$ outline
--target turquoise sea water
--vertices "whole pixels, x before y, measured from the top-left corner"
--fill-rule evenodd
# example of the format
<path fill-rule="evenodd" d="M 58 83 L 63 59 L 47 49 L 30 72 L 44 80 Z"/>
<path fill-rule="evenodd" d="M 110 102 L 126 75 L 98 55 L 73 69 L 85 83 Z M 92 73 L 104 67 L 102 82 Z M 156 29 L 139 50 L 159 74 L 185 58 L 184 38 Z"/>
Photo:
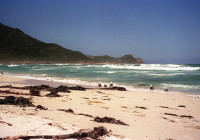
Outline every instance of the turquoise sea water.
<path fill-rule="evenodd" d="M 100 65 L 72 64 L 22 64 L 20 65 L 0 65 L 0 71 L 9 74 L 13 74 L 17 76 L 24 77 L 31 79 L 45 80 L 50 81 L 54 81 L 73 84 L 86 85 L 96 86 L 100 82 L 109 84 L 112 81 L 115 85 L 128 87 L 126 88 L 130 89 L 141 89 L 148 90 L 149 85 L 153 85 L 157 89 L 163 90 L 166 86 L 170 91 L 178 91 L 200 95 L 200 65 L 184 65 L 162 64 L 149 64 L 117 65 Z"/>

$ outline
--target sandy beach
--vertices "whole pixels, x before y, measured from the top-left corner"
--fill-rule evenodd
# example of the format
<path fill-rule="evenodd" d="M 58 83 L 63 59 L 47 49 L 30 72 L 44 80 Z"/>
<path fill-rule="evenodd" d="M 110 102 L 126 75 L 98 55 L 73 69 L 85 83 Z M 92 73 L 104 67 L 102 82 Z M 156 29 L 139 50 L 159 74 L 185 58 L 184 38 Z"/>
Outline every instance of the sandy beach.
<path fill-rule="evenodd" d="M 36 106 L 39 105 L 43 106 L 46 110 L 41 109 L 36 109 L 36 107 L 22 107 L 14 105 L 0 104 L 0 138 L 23 136 L 38 135 L 60 135 L 73 133 L 83 129 L 92 130 L 94 127 L 103 126 L 109 131 L 109 135 L 101 138 L 104 139 L 122 139 L 145 140 L 158 140 L 156 139 L 165 140 L 198 140 L 200 137 L 200 98 L 186 96 L 183 94 L 163 94 L 147 91 L 123 91 L 100 89 L 96 88 L 92 89 L 86 89 L 86 91 L 76 90 L 70 90 L 70 93 L 64 92 L 59 92 L 60 97 L 50 97 L 44 96 L 51 92 L 44 90 L 40 91 L 40 96 L 31 96 L 29 90 L 21 89 L 15 89 L 7 87 L 0 87 L 0 99 L 4 99 L 5 97 L 10 96 L 29 98 L 32 103 Z M 6 75 L 0 75 L 0 86 L 10 85 L 14 87 L 21 87 L 33 85 L 39 85 L 43 83 L 43 81 L 38 82 Z M 108 123 L 103 123 L 94 121 L 96 117 L 102 118 L 106 116 L 120 121 L 127 125 Z M 45 83 L 43 84 L 48 84 L 52 86 L 57 87 L 60 83 Z M 11 94 L 16 92 L 20 93 L 19 95 Z M 3 91 L 10 91 L 10 93 L 6 93 Z"/>

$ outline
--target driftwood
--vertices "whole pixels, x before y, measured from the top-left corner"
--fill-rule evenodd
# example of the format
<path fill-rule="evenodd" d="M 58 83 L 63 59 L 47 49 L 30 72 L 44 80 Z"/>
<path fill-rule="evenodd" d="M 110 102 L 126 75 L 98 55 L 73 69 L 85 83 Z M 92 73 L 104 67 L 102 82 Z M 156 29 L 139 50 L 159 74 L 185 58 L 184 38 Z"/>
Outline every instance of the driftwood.
<path fill-rule="evenodd" d="M 98 139 L 98 138 L 108 134 L 109 133 L 106 128 L 101 126 L 102 127 L 94 127 L 94 129 L 93 130 L 88 132 L 89 131 L 82 131 L 81 133 L 81 131 L 73 133 L 74 134 L 58 135 L 45 135 L 29 136 L 20 136 L 16 139 L 30 140 L 28 139 L 40 139 L 38 138 L 47 139 L 70 139 L 74 138 L 79 139 L 87 138 Z M 0 138 L 1 139 L 2 139 L 4 138 Z"/>

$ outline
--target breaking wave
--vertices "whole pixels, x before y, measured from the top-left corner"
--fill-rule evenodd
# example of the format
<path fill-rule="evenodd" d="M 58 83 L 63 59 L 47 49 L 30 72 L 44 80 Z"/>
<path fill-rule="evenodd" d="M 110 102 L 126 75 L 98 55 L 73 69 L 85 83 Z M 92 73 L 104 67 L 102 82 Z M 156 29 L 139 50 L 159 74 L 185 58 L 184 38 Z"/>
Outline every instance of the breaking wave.
<path fill-rule="evenodd" d="M 200 67 L 193 67 L 184 65 L 168 64 L 142 64 L 138 65 L 103 65 L 98 67 L 104 67 L 116 69 L 126 69 L 141 70 L 156 70 L 171 71 L 193 71 L 200 70 Z"/>

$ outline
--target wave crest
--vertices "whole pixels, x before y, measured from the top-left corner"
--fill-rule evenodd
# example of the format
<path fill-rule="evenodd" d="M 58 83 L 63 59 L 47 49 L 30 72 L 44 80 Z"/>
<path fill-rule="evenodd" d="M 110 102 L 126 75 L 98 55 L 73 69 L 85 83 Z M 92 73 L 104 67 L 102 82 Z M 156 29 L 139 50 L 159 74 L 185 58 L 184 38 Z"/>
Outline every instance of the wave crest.
<path fill-rule="evenodd" d="M 193 67 L 184 65 L 168 64 L 143 64 L 139 65 L 108 65 L 98 66 L 100 67 L 104 67 L 116 69 L 126 69 L 141 70 L 156 70 L 171 71 L 193 71 L 200 70 L 200 67 Z"/>

